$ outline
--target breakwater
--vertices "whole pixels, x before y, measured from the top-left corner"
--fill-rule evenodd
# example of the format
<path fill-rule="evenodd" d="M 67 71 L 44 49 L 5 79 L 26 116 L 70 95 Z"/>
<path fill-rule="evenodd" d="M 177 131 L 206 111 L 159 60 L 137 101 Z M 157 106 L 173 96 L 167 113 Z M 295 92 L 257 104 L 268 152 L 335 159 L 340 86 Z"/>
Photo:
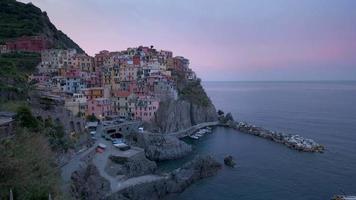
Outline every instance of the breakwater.
<path fill-rule="evenodd" d="M 323 153 L 325 149 L 323 145 L 316 143 L 314 140 L 305 138 L 299 135 L 288 134 L 272 131 L 243 122 L 228 121 L 227 126 L 235 129 L 243 133 L 245 133 L 268 139 L 275 142 L 280 143 L 292 149 L 294 149 L 303 152 L 312 152 Z"/>

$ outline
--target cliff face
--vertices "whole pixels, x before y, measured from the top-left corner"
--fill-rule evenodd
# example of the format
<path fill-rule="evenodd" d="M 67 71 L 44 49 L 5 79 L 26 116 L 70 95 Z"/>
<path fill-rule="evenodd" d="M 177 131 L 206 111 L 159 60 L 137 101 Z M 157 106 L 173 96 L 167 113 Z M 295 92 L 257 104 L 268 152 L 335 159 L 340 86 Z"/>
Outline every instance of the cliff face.
<path fill-rule="evenodd" d="M 200 123 L 205 122 L 217 121 L 218 119 L 217 113 L 215 107 L 207 95 L 204 89 L 201 84 L 201 79 L 189 80 L 187 79 L 184 74 L 174 71 L 171 73 L 175 80 L 179 96 L 179 100 L 173 100 L 161 102 L 158 110 L 155 117 L 155 124 L 160 132 L 165 133 L 173 132 L 184 129 L 189 127 Z"/>
<path fill-rule="evenodd" d="M 213 104 L 210 104 L 206 106 L 191 103 L 186 100 L 178 100 L 174 101 L 162 102 L 156 114 L 155 121 L 156 125 L 162 133 L 166 133 L 173 132 L 184 129 L 199 123 L 205 122 L 216 121 L 217 117 L 216 110 Z"/>

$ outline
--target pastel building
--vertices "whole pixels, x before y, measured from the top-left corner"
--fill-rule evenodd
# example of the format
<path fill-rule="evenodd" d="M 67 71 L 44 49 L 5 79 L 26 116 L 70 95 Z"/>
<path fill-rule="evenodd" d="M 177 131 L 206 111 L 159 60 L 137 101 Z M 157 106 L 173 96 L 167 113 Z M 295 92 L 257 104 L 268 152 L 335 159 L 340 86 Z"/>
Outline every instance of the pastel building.
<path fill-rule="evenodd" d="M 173 58 L 173 66 L 174 70 L 181 71 L 181 72 L 185 72 L 189 67 L 189 62 L 190 64 L 189 60 L 181 56 L 177 56 Z"/>
<path fill-rule="evenodd" d="M 56 72 L 60 69 L 66 68 L 72 65 L 72 57 L 78 52 L 74 49 L 70 49 L 66 50 L 62 49 L 49 49 L 41 52 L 41 62 L 38 67 L 40 73 L 51 73 Z"/>
<path fill-rule="evenodd" d="M 87 115 L 91 115 L 95 116 L 99 119 L 102 119 L 108 116 L 111 116 L 112 114 L 112 107 L 111 100 L 108 98 L 98 98 L 91 100 L 87 101 Z"/>
<path fill-rule="evenodd" d="M 129 118 L 132 114 L 130 113 L 132 112 L 129 107 L 129 102 L 133 100 L 134 99 L 134 95 L 128 91 L 116 91 L 115 94 L 115 102 L 118 114 L 121 117 Z"/>
<path fill-rule="evenodd" d="M 94 71 L 94 59 L 91 57 L 85 54 L 77 54 L 72 58 L 73 66 L 75 69 L 79 69 L 83 71 L 89 72 Z"/>
<path fill-rule="evenodd" d="M 119 72 L 120 81 L 128 81 L 137 80 L 137 76 L 139 69 L 139 68 L 133 65 L 128 65 L 120 67 Z"/>
<path fill-rule="evenodd" d="M 84 116 L 86 112 L 87 106 L 87 101 L 84 95 L 85 94 L 79 93 L 74 93 L 72 97 L 65 100 L 65 105 L 66 109 L 70 110 L 74 115 L 80 116 Z"/>
<path fill-rule="evenodd" d="M 134 118 L 138 120 L 146 121 L 150 121 L 153 119 L 154 119 L 157 109 L 158 111 L 159 106 L 159 102 L 157 99 L 147 96 L 143 96 L 145 97 L 139 97 L 135 105 L 134 112 Z"/>
<path fill-rule="evenodd" d="M 65 80 L 65 84 L 63 92 L 68 93 L 77 93 L 86 88 L 85 82 L 78 76 L 67 76 Z"/>
<path fill-rule="evenodd" d="M 93 87 L 91 88 L 86 88 L 82 90 L 83 93 L 87 100 L 88 101 L 98 98 L 103 98 L 104 96 L 104 88 L 100 87 Z"/>

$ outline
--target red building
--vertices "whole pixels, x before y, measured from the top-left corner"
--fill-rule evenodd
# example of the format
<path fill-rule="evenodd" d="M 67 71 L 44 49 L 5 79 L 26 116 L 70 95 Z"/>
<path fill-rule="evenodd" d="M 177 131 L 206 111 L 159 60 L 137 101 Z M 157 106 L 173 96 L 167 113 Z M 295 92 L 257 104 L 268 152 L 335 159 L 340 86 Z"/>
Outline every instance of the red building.
<path fill-rule="evenodd" d="M 36 52 L 40 52 L 43 50 L 51 48 L 52 44 L 50 42 L 46 37 L 42 36 L 23 36 L 21 37 L 9 40 L 6 43 L 7 49 L 11 51 L 23 51 Z"/>
<path fill-rule="evenodd" d="M 177 56 L 173 58 L 173 68 L 178 71 L 184 72 L 188 70 L 189 66 L 189 60 L 185 58 L 180 56 Z"/>
<path fill-rule="evenodd" d="M 141 61 L 140 63 L 140 56 L 136 55 L 137 56 L 133 56 L 133 65 L 137 66 L 140 65 Z"/>

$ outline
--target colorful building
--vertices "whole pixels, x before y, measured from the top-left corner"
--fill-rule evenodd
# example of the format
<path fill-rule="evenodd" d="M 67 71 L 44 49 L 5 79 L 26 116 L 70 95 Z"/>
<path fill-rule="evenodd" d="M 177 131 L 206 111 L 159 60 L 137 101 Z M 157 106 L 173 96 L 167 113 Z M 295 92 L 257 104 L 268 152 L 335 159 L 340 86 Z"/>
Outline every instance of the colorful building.
<path fill-rule="evenodd" d="M 87 115 L 93 115 L 97 117 L 98 119 L 102 119 L 108 116 L 111 116 L 112 114 L 111 100 L 107 98 L 95 98 L 97 99 L 89 100 L 87 102 Z"/>
<path fill-rule="evenodd" d="M 157 109 L 158 111 L 159 105 L 159 101 L 156 99 L 152 97 L 146 96 L 142 97 L 139 97 L 135 105 L 134 112 L 134 118 L 138 120 L 146 121 L 150 121 L 153 119 L 154 119 Z"/>

